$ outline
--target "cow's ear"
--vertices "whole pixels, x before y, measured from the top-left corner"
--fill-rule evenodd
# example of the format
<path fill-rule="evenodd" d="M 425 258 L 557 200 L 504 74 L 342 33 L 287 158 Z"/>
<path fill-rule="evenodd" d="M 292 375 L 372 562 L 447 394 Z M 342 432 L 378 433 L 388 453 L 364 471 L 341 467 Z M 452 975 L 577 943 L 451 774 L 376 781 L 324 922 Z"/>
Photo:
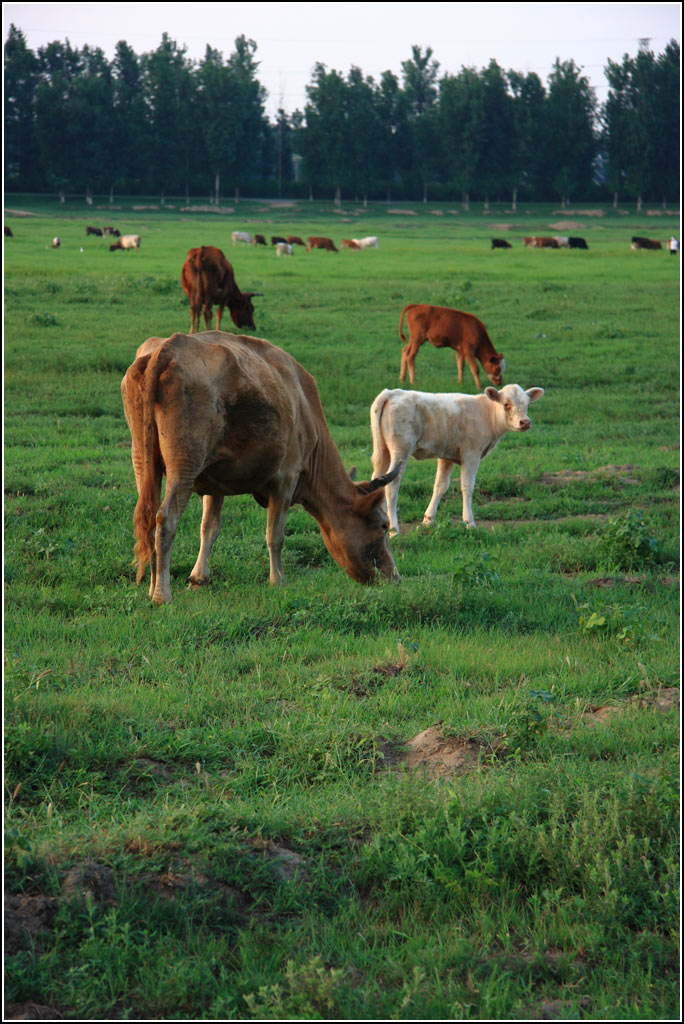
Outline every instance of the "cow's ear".
<path fill-rule="evenodd" d="M 357 487 L 358 492 L 354 507 L 356 512 L 363 516 L 367 516 L 383 501 L 384 495 L 384 491 L 382 488 L 364 493 L 363 489 L 363 484 L 358 484 Z"/>
<path fill-rule="evenodd" d="M 484 393 L 489 399 L 495 402 L 500 402 L 499 393 L 496 388 L 489 386 L 485 388 Z"/>
<path fill-rule="evenodd" d="M 542 397 L 544 393 L 544 389 L 539 387 L 535 387 L 527 389 L 526 393 L 528 396 L 531 403 L 537 400 Z"/>

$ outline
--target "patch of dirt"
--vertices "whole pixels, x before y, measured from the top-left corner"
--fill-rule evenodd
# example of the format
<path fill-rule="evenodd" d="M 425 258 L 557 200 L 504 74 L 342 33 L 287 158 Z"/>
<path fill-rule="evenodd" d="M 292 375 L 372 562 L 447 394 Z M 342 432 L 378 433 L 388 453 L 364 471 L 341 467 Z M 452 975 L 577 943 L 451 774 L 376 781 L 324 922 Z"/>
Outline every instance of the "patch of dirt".
<path fill-rule="evenodd" d="M 445 736 L 437 723 L 417 735 L 407 743 L 408 750 L 403 759 L 405 767 L 411 770 L 421 769 L 426 776 L 437 777 L 464 773 L 476 765 L 483 746 L 479 740 L 472 738 Z"/>
<path fill-rule="evenodd" d="M 444 211 L 442 210 L 437 209 L 429 211 L 431 215 L 438 216 L 444 216 Z"/>
<path fill-rule="evenodd" d="M 537 1007 L 529 1007 L 524 1010 L 520 1020 L 546 1020 L 577 1019 L 569 1016 L 574 1010 L 575 1004 L 568 1000 L 548 1000 L 543 1002 Z M 582 995 L 579 999 L 580 1010 L 582 1017 L 589 1012 L 591 1005 L 591 997 Z"/>
<path fill-rule="evenodd" d="M 560 221 L 552 223 L 548 226 L 551 228 L 559 231 L 577 229 L 582 229 L 586 226 L 582 222 L 567 220 L 565 221 Z"/>
<path fill-rule="evenodd" d="M 447 211 L 450 215 L 454 215 L 456 216 L 460 215 L 460 211 L 458 210 L 451 209 Z"/>
<path fill-rule="evenodd" d="M 235 208 L 231 207 L 218 207 L 210 205 L 192 205 L 190 206 L 185 206 L 180 208 L 180 212 L 204 213 L 233 214 L 235 213 Z M 133 207 L 134 210 L 141 209 L 145 209 L 145 207 Z M 157 207 L 148 207 L 148 209 L 157 209 Z"/>
<path fill-rule="evenodd" d="M 264 857 L 272 862 L 274 873 L 278 881 L 287 882 L 295 880 L 302 882 L 309 882 L 309 876 L 305 859 L 298 853 L 285 847 L 278 845 L 267 839 L 252 839 L 251 844 L 252 848 L 260 852 Z"/>
<path fill-rule="evenodd" d="M 62 885 L 62 895 L 67 900 L 79 899 L 85 900 L 89 898 L 109 904 L 116 904 L 117 898 L 114 873 L 109 866 L 90 861 L 73 867 L 67 872 Z"/>
<path fill-rule="evenodd" d="M 415 216 L 417 215 L 414 210 L 404 209 L 388 209 L 387 212 L 389 214 L 396 215 L 411 216 Z"/>
<path fill-rule="evenodd" d="M 54 916 L 57 910 L 57 899 L 50 897 L 17 893 L 4 892 L 4 943 L 5 953 L 11 955 L 30 946 L 32 940 L 41 932 L 50 930 Z M 40 1018 L 25 1018 L 29 1019 L 42 1019 Z"/>
<path fill-rule="evenodd" d="M 54 1008 L 38 1004 L 34 1002 L 21 1003 L 23 1004 L 10 1003 L 5 1006 L 6 1020 L 59 1020 L 64 1019 L 61 1013 Z"/>
<path fill-rule="evenodd" d="M 605 215 L 603 210 L 599 209 L 579 209 L 572 212 L 580 216 L 596 217 L 601 218 Z M 556 210 L 552 212 L 555 215 L 567 215 L 567 211 L 563 210 Z"/>
<path fill-rule="evenodd" d="M 650 209 L 646 211 L 647 216 L 651 217 L 658 216 L 672 216 L 679 217 L 679 211 L 669 210 Z"/>
<path fill-rule="evenodd" d="M 8 215 L 7 214 L 18 217 L 34 217 L 38 215 L 28 211 L 20 210 L 16 209 L 4 208 L 4 214 Z"/>
<path fill-rule="evenodd" d="M 358 697 L 366 697 L 385 683 L 387 679 L 396 678 L 403 671 L 405 666 L 402 664 L 391 664 L 374 666 L 369 673 L 358 677 L 353 674 L 347 686 L 349 692 Z"/>
<path fill-rule="evenodd" d="M 173 774 L 165 764 L 148 757 L 142 756 L 135 759 L 133 763 L 134 767 L 138 770 L 138 774 L 142 777 L 152 776 L 160 781 L 169 782 L 173 779 Z"/>
<path fill-rule="evenodd" d="M 562 485 L 571 481 L 587 479 L 596 480 L 600 475 L 611 477 L 619 476 L 623 483 L 635 484 L 640 482 L 638 477 L 634 475 L 641 467 L 630 464 L 626 464 L 621 466 L 613 465 L 608 465 L 592 470 L 563 470 L 552 473 L 547 473 L 538 478 L 540 482 L 551 485 L 558 484 Z"/>
<path fill-rule="evenodd" d="M 492 230 L 505 231 L 513 229 L 516 225 L 509 223 L 495 223 L 491 224 L 488 224 L 488 228 Z"/>
<path fill-rule="evenodd" d="M 643 710 L 651 710 L 663 713 L 675 711 L 680 707 L 680 691 L 678 687 L 663 687 L 649 694 L 639 694 L 633 695 L 620 705 L 609 705 L 588 708 L 584 713 L 583 717 L 586 724 L 591 727 L 608 723 L 627 708 L 632 708 L 636 707 Z"/>

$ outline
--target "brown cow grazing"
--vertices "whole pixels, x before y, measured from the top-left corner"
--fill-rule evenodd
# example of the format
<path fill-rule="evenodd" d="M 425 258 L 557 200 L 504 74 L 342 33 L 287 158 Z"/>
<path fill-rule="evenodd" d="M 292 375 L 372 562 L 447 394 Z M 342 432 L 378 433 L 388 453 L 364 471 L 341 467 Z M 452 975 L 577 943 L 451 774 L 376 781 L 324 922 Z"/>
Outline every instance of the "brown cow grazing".
<path fill-rule="evenodd" d="M 4 227 L 4 237 L 13 237 L 13 234 L 10 227 L 6 225 Z"/>
<path fill-rule="evenodd" d="M 553 237 L 536 237 L 535 242 L 536 247 L 541 248 L 554 248 L 556 249 L 561 247 L 557 238 Z"/>
<path fill-rule="evenodd" d="M 200 313 L 203 312 L 206 329 L 211 330 L 212 307 L 215 303 L 218 307 L 216 320 L 219 331 L 224 308 L 227 304 L 233 322 L 237 327 L 255 329 L 253 316 L 254 310 L 252 297 L 263 293 L 242 293 L 235 282 L 233 268 L 221 250 L 212 246 L 205 246 L 189 250 L 181 273 L 181 286 L 191 302 L 191 335 L 200 329 Z"/>
<path fill-rule="evenodd" d="M 523 247 L 536 247 L 536 238 L 533 236 L 523 237 Z"/>
<path fill-rule="evenodd" d="M 103 233 L 102 229 L 96 227 L 90 226 L 86 226 L 86 236 L 94 235 L 97 236 L 102 237 Z"/>
<path fill-rule="evenodd" d="M 512 248 L 511 244 L 507 241 L 503 239 L 493 238 L 491 248 L 494 249 L 499 248 L 503 249 L 507 249 Z"/>
<path fill-rule="evenodd" d="M 267 246 L 267 242 L 265 237 L 261 234 L 254 234 L 252 241 L 254 245 L 262 245 Z"/>
<path fill-rule="evenodd" d="M 458 369 L 458 382 L 462 383 L 464 362 L 468 363 L 478 389 L 482 389 L 476 359 L 480 362 L 491 383 L 499 387 L 502 383 L 502 371 L 506 368 L 503 355 L 495 351 L 484 324 L 473 315 L 446 307 L 418 304 L 408 304 L 401 312 L 399 324 L 399 337 L 406 342 L 402 327 L 405 313 L 410 339 L 402 350 L 400 378 L 403 382 L 408 368 L 411 384 L 415 383 L 414 362 L 420 346 L 427 341 L 437 348 L 449 347 L 455 350 Z"/>
<path fill-rule="evenodd" d="M 360 250 L 360 245 L 356 241 L 349 239 L 343 239 L 341 243 L 341 248 L 343 249 Z"/>
<path fill-rule="evenodd" d="M 110 245 L 109 250 L 114 251 L 118 250 L 129 251 L 137 250 L 140 248 L 141 240 L 139 235 L 123 235 L 118 238 L 116 243 Z"/>
<path fill-rule="evenodd" d="M 631 242 L 631 248 L 634 250 L 662 250 L 662 245 L 660 241 L 654 240 L 639 236 L 633 236 Z"/>
<path fill-rule="evenodd" d="M 270 553 L 270 584 L 284 583 L 281 556 L 287 512 L 292 504 L 299 503 L 317 520 L 327 550 L 354 580 L 368 584 L 378 576 L 399 578 L 387 541 L 388 519 L 381 506 L 390 474 L 355 485 L 346 472 L 327 426 L 314 379 L 291 356 L 265 340 L 216 332 L 188 336 L 177 333 L 167 339 L 150 338 L 142 345 L 122 381 L 122 396 L 126 418 L 132 435 L 132 458 L 139 497 L 134 514 L 135 550 L 139 582 L 149 561 L 151 569 L 150 596 L 155 604 L 171 602 L 170 559 L 177 523 L 193 491 L 203 496 L 200 551 L 189 581 L 192 588 L 208 582 L 210 550 L 219 533 L 224 496 L 250 494 L 267 510 L 266 542 Z M 160 504 L 162 474 L 167 475 L 164 497 Z"/>
<path fill-rule="evenodd" d="M 307 243 L 306 248 L 309 253 L 312 249 L 320 249 L 328 251 L 338 252 L 331 238 L 312 236 L 307 238 Z"/>
<path fill-rule="evenodd" d="M 274 246 L 280 243 L 286 243 L 287 240 L 281 236 L 271 236 L 271 245 Z"/>
<path fill-rule="evenodd" d="M 305 244 L 302 239 L 298 236 L 293 236 L 289 235 L 291 236 L 287 236 L 286 240 L 287 244 L 304 246 Z"/>

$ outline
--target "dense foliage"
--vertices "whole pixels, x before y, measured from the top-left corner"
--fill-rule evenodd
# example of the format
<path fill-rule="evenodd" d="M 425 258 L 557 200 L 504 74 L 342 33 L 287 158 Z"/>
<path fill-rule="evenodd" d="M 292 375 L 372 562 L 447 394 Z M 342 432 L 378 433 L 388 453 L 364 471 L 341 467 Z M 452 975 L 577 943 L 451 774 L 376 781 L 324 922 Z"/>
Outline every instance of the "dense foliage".
<path fill-rule="evenodd" d="M 316 63 L 303 111 L 280 112 L 274 124 L 265 114 L 265 90 L 258 80 L 257 43 L 240 35 L 228 60 L 210 45 L 199 62 L 187 58 L 186 50 L 164 33 L 157 49 L 139 56 L 122 40 L 110 62 L 99 48 L 54 41 L 31 52 L 21 31 L 11 25 L 5 48 L 5 186 L 8 190 L 144 194 L 209 194 L 217 204 L 222 194 L 313 196 L 336 195 L 388 199 L 461 199 L 466 207 L 472 199 L 549 200 L 606 199 L 609 194 L 666 202 L 679 196 L 679 45 L 673 40 L 658 57 L 648 50 L 606 66 L 610 89 L 606 104 L 599 109 L 593 89 L 574 61 L 556 60 L 545 88 L 537 74 L 503 70 L 493 59 L 485 69 L 466 68 L 441 77 L 430 48 L 413 47 L 410 59 L 402 62 L 401 79 L 387 69 L 378 82 L 353 66 L 346 75 Z"/>

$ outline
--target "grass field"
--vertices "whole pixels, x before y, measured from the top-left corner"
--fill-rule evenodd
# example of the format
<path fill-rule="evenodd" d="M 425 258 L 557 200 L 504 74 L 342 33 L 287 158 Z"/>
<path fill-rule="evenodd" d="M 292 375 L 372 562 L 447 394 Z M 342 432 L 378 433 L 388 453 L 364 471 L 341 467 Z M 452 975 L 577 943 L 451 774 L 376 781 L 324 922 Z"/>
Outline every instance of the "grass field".
<path fill-rule="evenodd" d="M 5 646 L 6 1013 L 25 1012 L 28 1002 L 74 1018 L 157 1019 L 679 1019 L 678 930 L 679 484 L 679 261 L 664 252 L 631 252 L 630 237 L 679 235 L 678 217 L 602 210 L 411 208 L 243 203 L 230 215 L 122 202 L 117 210 L 6 195 L 5 292 Z M 153 608 L 131 565 L 135 488 L 119 382 L 143 339 L 189 329 L 189 306 L 178 281 L 186 251 L 204 243 L 224 249 L 242 289 L 256 291 L 256 333 L 285 348 L 315 376 L 334 440 L 361 480 L 371 475 L 368 407 L 381 388 L 399 386 L 399 310 L 414 300 L 462 308 L 482 318 L 508 365 L 504 381 L 546 388 L 526 435 L 506 437 L 480 468 L 473 504 L 478 530 L 465 531 L 456 479 L 431 531 L 418 528 L 431 493 L 434 463 L 411 463 L 398 499 L 402 534 L 390 542 L 403 582 L 364 588 L 347 578 L 327 554 L 314 521 L 298 506 L 287 518 L 284 588 L 269 588 L 264 511 L 247 495 L 227 501 L 208 588 L 185 589 L 199 544 L 200 502 L 193 498 L 182 519 L 173 551 L 173 604 Z M 379 249 L 276 257 L 273 250 L 229 245 L 233 228 L 270 234 L 379 235 Z M 418 389 L 458 390 L 454 354 L 425 345 L 416 362 Z M 108 252 L 108 240 L 84 235 L 91 222 L 142 235 L 140 252 Z M 524 234 L 583 235 L 590 251 L 522 249 Z M 508 237 L 514 249 L 491 251 L 492 236 Z M 466 367 L 463 391 L 475 388 Z"/>

